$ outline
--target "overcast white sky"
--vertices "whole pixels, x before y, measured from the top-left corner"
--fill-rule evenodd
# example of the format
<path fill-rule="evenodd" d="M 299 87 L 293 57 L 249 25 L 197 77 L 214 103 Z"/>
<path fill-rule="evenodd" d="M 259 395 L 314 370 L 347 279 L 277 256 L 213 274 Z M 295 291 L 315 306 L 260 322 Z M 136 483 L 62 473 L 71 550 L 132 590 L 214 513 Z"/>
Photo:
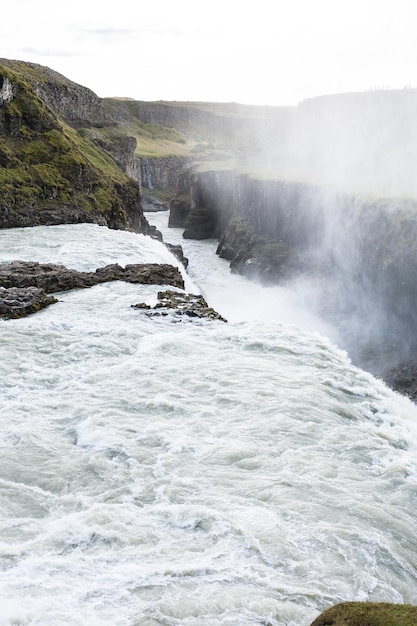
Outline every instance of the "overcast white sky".
<path fill-rule="evenodd" d="M 308 97 L 350 91 L 364 91 L 376 87 L 402 88 L 406 85 L 417 87 L 417 0 L 163 0 L 63 0 L 1 0 L 0 57 L 35 62 L 52 68 L 74 81 L 92 89 L 98 96 L 122 96 L 142 100 L 178 100 L 234 102 L 253 104 L 295 104 Z"/>

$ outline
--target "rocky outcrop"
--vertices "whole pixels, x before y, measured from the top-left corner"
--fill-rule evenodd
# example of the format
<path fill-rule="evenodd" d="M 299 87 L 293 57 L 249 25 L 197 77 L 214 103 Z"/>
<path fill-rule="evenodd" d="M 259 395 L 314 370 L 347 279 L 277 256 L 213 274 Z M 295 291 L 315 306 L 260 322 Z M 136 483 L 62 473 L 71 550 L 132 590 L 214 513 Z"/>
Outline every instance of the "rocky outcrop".
<path fill-rule="evenodd" d="M 184 238 L 195 239 L 218 238 L 224 230 L 232 214 L 232 207 L 235 179 L 233 171 L 207 171 L 201 172 L 196 168 L 188 168 L 179 176 L 177 186 L 177 193 L 170 203 L 169 227 L 184 227 Z"/>
<path fill-rule="evenodd" d="M 16 287 L 8 288 L 0 287 L 0 317 L 8 319 L 15 318 L 21 318 L 39 311 L 54 303 L 59 301 L 55 298 L 48 295 L 43 289 L 35 287 L 18 288 Z"/>
<path fill-rule="evenodd" d="M 189 163 L 189 159 L 173 156 L 168 156 L 159 158 L 149 158 L 139 157 L 141 181 L 142 187 L 151 191 L 155 188 L 167 192 L 175 193 L 179 174 L 186 164 Z"/>
<path fill-rule="evenodd" d="M 131 283 L 148 284 L 164 284 L 184 289 L 184 281 L 177 267 L 166 264 L 129 264 L 124 268 L 117 264 L 111 264 L 98 269 L 94 272 L 82 272 L 51 263 L 43 264 L 36 262 L 13 261 L 7 264 L 0 265 L 0 287 L 7 289 L 14 288 L 25 289 L 29 287 L 35 287 L 43 290 L 47 293 L 55 293 L 74 289 L 90 287 L 105 282 L 120 280 Z"/>
<path fill-rule="evenodd" d="M 169 214 L 168 226 L 174 228 L 184 228 L 186 220 L 191 209 L 192 186 L 198 181 L 198 177 L 195 167 L 191 166 L 183 169 L 177 178 L 175 193 L 170 201 L 169 206 L 170 213 Z"/>
<path fill-rule="evenodd" d="M 326 610 L 312 622 L 311 626 L 415 626 L 417 623 L 417 606 L 404 604 L 353 602 L 346 602 L 334 606 Z"/>
<path fill-rule="evenodd" d="M 135 141 L 116 133 L 112 128 L 113 122 L 105 111 L 99 98 L 89 90 L 75 84 L 47 68 L 18 61 L 0 60 L 0 217 L 0 228 L 46 224 L 89 222 L 104 224 L 112 228 L 130 229 L 146 233 L 149 227 L 141 209 L 139 184 L 121 170 L 129 170 L 129 159 L 133 159 Z M 94 134 L 85 125 L 96 127 Z M 103 128 L 107 134 L 104 141 Z"/>
<path fill-rule="evenodd" d="M 226 322 L 226 320 L 212 308 L 208 306 L 206 301 L 203 296 L 191 294 L 181 293 L 169 290 L 170 291 L 158 292 L 158 301 L 156 305 L 152 307 L 145 303 L 140 303 L 131 306 L 138 309 L 144 310 L 148 316 L 165 316 L 172 315 L 177 319 L 182 317 L 215 320 Z"/>
<path fill-rule="evenodd" d="M 184 237 L 219 237 L 218 254 L 230 261 L 232 270 L 268 284 L 305 285 L 308 290 L 312 311 L 331 323 L 340 334 L 339 344 L 348 351 L 354 362 L 410 395 L 416 394 L 416 386 L 412 381 L 415 368 L 417 345 L 417 286 L 414 280 L 417 270 L 417 201 L 401 198 L 378 198 L 342 193 L 330 188 L 281 180 L 270 180 L 218 171 L 208 172 L 192 168 L 182 179 L 181 195 L 172 201 L 170 224 L 184 227 Z M 177 208 L 184 207 L 183 216 Z M 405 374 L 397 376 L 404 369 Z"/>
<path fill-rule="evenodd" d="M 188 266 L 189 261 L 187 257 L 185 257 L 183 249 L 181 245 L 169 244 L 171 243 L 164 242 L 165 245 L 168 249 L 181 263 L 186 269 Z"/>
<path fill-rule="evenodd" d="M 168 211 L 168 204 L 160 200 L 149 195 L 142 194 L 141 199 L 143 211 L 152 213 L 155 212 Z"/>
<path fill-rule="evenodd" d="M 140 163 L 135 154 L 137 142 L 135 138 L 128 136 L 113 129 L 106 128 L 104 131 L 93 129 L 85 130 L 85 135 L 93 142 L 102 149 L 106 151 L 115 161 L 122 171 L 139 184 L 141 183 Z"/>
<path fill-rule="evenodd" d="M 294 114 L 294 107 L 267 107 L 245 105 L 234 103 L 170 102 L 146 102 L 136 101 L 129 103 L 129 113 L 145 123 L 173 128 L 182 133 L 205 140 L 213 141 L 220 146 L 225 146 L 236 151 L 254 149 L 255 145 L 265 137 L 275 134 L 280 141 L 284 140 L 291 125 L 291 121 Z"/>
<path fill-rule="evenodd" d="M 2 77 L 0 83 L 0 106 L 4 106 L 10 103 L 14 99 L 15 95 L 15 90 L 11 81 L 6 77 Z"/>
<path fill-rule="evenodd" d="M 114 125 L 114 121 L 105 110 L 101 99 L 91 90 L 75 83 L 50 68 L 31 63 L 19 61 L 11 61 L 7 59 L 0 59 L 0 64 L 11 69 L 23 73 L 39 98 L 64 121 L 74 127 L 101 127 Z"/>

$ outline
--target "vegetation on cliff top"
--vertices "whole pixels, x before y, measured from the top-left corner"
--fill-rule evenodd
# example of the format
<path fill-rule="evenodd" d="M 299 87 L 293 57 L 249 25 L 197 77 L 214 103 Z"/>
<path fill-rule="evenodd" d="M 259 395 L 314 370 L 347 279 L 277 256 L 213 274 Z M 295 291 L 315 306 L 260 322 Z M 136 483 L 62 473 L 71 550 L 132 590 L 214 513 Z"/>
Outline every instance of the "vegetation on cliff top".
<path fill-rule="evenodd" d="M 119 98 L 107 98 L 102 100 L 106 109 L 111 116 L 118 120 L 120 130 L 135 138 L 137 142 L 136 153 L 139 157 L 150 158 L 160 158 L 168 156 L 188 156 L 189 152 L 193 148 L 194 142 L 176 129 L 159 124 L 149 124 L 141 121 L 135 114 L 136 101 Z"/>
<path fill-rule="evenodd" d="M 36 213 L 39 223 L 43 223 L 42 213 L 56 208 L 81 215 L 90 215 L 93 222 L 95 214 L 103 216 L 110 226 L 121 227 L 127 223 L 127 213 L 120 190 L 137 184 L 124 174 L 110 155 L 90 140 L 81 130 L 76 130 L 63 121 L 34 90 L 33 81 L 46 81 L 46 74 L 32 65 L 19 62 L 0 63 L 0 89 L 5 93 L 4 85 L 8 86 L 7 95 L 0 96 L 0 187 L 1 191 L 0 208 L 1 226 L 25 225 L 23 214 Z M 139 192 L 137 187 L 136 196 L 139 207 Z M 134 196 L 133 189 L 129 195 Z"/>
<path fill-rule="evenodd" d="M 137 141 L 136 155 L 140 157 L 147 158 L 162 158 L 170 156 L 184 157 L 194 160 L 212 161 L 217 160 L 223 163 L 228 159 L 232 159 L 237 138 L 231 138 L 227 132 L 220 132 L 215 123 L 207 128 L 206 113 L 222 125 L 222 121 L 238 116 L 236 105 L 212 103 L 164 102 L 147 103 L 134 100 L 119 98 L 105 98 L 103 102 L 107 112 L 118 122 L 122 131 L 135 137 Z M 165 124 L 157 114 L 155 123 L 151 122 L 153 108 L 157 109 L 161 108 L 178 116 L 178 123 L 173 122 L 169 114 Z M 201 114 L 203 119 L 198 119 Z"/>

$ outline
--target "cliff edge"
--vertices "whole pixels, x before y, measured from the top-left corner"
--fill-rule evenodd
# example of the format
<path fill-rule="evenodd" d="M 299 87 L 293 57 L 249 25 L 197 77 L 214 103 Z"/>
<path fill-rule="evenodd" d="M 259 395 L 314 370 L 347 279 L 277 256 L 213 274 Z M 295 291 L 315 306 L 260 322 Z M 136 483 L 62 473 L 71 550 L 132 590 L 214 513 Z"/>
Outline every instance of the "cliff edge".
<path fill-rule="evenodd" d="M 129 139 L 117 133 L 114 122 L 105 111 L 99 98 L 89 90 L 44 67 L 29 63 L 0 59 L 0 228 L 50 224 L 90 222 L 106 225 L 111 228 L 126 228 L 146 233 L 148 225 L 141 208 L 139 184 L 124 172 L 110 146 L 125 143 L 133 158 L 135 143 L 129 145 Z M 105 145 L 94 142 L 94 133 L 97 128 L 105 128 L 116 137 Z"/>

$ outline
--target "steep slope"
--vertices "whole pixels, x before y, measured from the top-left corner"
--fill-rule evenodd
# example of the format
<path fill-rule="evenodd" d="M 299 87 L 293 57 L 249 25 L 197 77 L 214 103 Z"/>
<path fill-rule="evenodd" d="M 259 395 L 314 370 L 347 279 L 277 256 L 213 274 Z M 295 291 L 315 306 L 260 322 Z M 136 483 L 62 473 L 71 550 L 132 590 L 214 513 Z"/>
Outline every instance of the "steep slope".
<path fill-rule="evenodd" d="M 2 228 L 43 224 L 90 222 L 105 224 L 112 228 L 130 228 L 144 233 L 148 226 L 141 209 L 139 184 L 123 172 L 111 151 L 92 141 L 91 126 L 106 128 L 110 134 L 114 124 L 103 108 L 100 99 L 89 90 L 75 84 L 53 71 L 33 64 L 2 59 L 0 64 L 0 224 Z M 130 152 L 134 152 L 134 145 L 130 145 Z"/>

